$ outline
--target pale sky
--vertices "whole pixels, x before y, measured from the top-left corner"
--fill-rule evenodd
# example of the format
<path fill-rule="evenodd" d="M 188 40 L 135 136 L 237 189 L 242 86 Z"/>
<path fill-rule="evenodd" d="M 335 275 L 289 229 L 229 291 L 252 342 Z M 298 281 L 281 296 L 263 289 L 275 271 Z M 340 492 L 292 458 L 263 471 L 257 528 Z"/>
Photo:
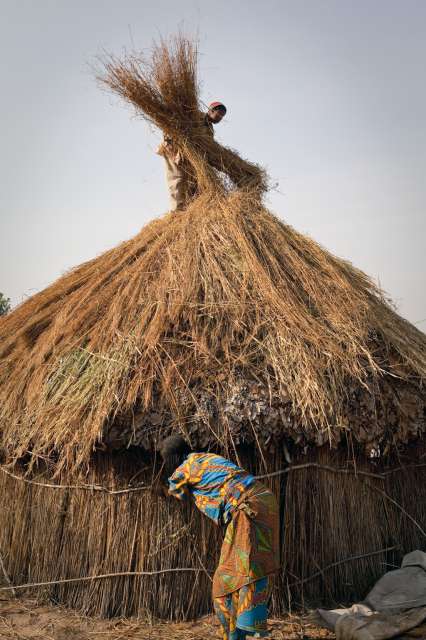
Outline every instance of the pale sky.
<path fill-rule="evenodd" d="M 426 0 L 196 0 L 0 0 L 0 68 L 2 85 L 0 107 L 0 240 L 0 289 L 16 304 L 48 285 L 67 270 L 136 234 L 145 223 L 168 210 L 168 201 L 162 161 L 154 152 L 158 136 L 117 99 L 99 90 L 88 67 L 103 50 L 119 54 L 125 48 L 147 49 L 158 34 L 166 36 L 181 28 L 200 37 L 203 101 L 222 100 L 228 107 L 227 119 L 216 128 L 217 139 L 266 167 L 278 188 L 268 196 L 267 204 L 279 217 L 370 274 L 394 299 L 402 315 L 426 329 L 425 263 L 426 143 Z"/>

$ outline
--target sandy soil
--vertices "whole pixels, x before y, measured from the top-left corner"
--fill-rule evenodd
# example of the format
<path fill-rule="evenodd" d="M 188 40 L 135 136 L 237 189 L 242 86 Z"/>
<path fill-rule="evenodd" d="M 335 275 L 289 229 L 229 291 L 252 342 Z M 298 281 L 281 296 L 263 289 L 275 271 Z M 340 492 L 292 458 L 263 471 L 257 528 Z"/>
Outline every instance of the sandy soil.
<path fill-rule="evenodd" d="M 81 617 L 77 612 L 54 605 L 50 606 L 42 605 L 30 598 L 12 598 L 0 595 L 0 640 L 141 640 L 171 640 L 215 640 L 219 638 L 218 627 L 214 616 L 206 616 L 194 622 L 180 623 L 157 623 L 133 619 L 119 620 L 105 620 Z M 290 616 L 285 619 L 271 621 L 271 640 L 322 640 L 334 638 L 334 634 L 314 627 L 304 618 Z"/>

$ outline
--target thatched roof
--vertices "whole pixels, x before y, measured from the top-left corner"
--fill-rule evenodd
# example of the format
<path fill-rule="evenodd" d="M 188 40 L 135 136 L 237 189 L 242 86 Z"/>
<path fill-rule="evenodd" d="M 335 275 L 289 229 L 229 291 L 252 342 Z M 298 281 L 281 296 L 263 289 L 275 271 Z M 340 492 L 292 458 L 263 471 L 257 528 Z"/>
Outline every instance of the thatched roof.
<path fill-rule="evenodd" d="M 107 61 L 104 82 L 135 104 L 142 114 L 174 136 L 192 163 L 200 191 L 184 213 L 168 214 L 146 225 L 136 237 L 77 267 L 0 319 L 0 447 L 12 458 L 28 455 L 50 457 L 60 466 L 87 463 L 95 446 L 112 440 L 149 444 L 161 430 L 179 429 L 193 435 L 203 429 L 205 436 L 225 446 L 249 430 L 256 439 L 273 415 L 269 437 L 283 434 L 310 442 L 337 441 L 342 432 L 371 443 L 406 441 L 425 430 L 426 335 L 398 315 L 369 277 L 278 219 L 260 203 L 266 177 L 261 170 L 215 142 L 204 139 L 190 123 L 200 113 L 193 48 L 181 39 L 174 50 L 162 45 L 155 51 L 153 67 L 133 58 Z"/>

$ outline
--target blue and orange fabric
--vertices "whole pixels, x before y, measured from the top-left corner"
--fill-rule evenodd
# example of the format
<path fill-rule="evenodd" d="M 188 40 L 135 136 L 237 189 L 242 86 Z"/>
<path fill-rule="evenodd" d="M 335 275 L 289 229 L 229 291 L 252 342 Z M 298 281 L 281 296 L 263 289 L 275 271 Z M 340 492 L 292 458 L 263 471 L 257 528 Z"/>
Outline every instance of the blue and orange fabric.
<path fill-rule="evenodd" d="M 214 607 L 222 628 L 222 640 L 243 640 L 247 635 L 267 636 L 267 622 L 268 576 L 276 572 L 279 566 L 279 513 L 277 501 L 271 491 L 251 475 L 230 461 L 215 454 L 191 453 L 169 478 L 169 494 L 181 499 L 192 496 L 197 507 L 217 524 L 227 524 L 219 564 L 213 577 L 213 591 Z"/>
<path fill-rule="evenodd" d="M 179 499 L 183 499 L 187 496 L 192 496 L 198 509 L 219 525 L 226 524 L 231 520 L 232 512 L 244 491 L 255 483 L 255 478 L 232 462 L 218 455 L 210 453 L 191 453 L 175 471 L 169 479 L 169 494 Z"/>
<path fill-rule="evenodd" d="M 254 582 L 252 582 L 229 594 L 214 599 L 214 609 L 222 629 L 222 640 L 244 640 L 247 635 L 252 636 L 256 633 L 259 638 L 268 634 L 267 625 L 267 621 L 268 611 L 267 607 L 268 589 L 268 578 L 265 577 Z"/>
<path fill-rule="evenodd" d="M 279 567 L 279 511 L 277 502 L 273 493 L 258 480 L 253 485 L 249 487 L 239 501 L 233 513 L 232 519 L 227 527 L 222 545 L 219 563 L 213 578 L 213 597 L 217 598 L 233 592 L 250 583 L 256 581 L 277 571 Z"/>

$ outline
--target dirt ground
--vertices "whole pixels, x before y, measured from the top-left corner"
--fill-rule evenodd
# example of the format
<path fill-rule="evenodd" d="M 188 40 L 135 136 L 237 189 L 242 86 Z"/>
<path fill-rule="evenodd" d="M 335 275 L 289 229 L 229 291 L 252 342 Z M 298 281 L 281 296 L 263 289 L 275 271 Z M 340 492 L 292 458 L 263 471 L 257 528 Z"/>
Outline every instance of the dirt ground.
<path fill-rule="evenodd" d="M 178 623 L 157 623 L 133 619 L 119 620 L 107 620 L 81 617 L 77 612 L 55 605 L 43 605 L 30 598 L 16 598 L 0 595 L 0 640 L 144 640 L 217 640 L 219 636 L 217 623 L 214 616 L 206 616 L 194 622 Z M 336 637 L 328 631 L 319 629 L 308 622 L 306 618 L 295 616 L 288 616 L 285 620 L 271 620 L 271 640 L 320 640 L 331 639 Z"/>

